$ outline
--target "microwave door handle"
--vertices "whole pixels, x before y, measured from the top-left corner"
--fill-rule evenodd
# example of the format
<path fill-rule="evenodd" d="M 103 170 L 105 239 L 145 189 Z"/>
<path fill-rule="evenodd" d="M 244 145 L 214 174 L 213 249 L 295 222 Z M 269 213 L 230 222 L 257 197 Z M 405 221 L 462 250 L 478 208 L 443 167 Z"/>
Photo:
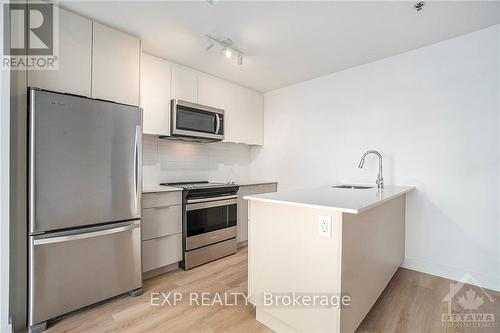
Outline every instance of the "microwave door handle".
<path fill-rule="evenodd" d="M 216 115 L 216 127 L 215 134 L 219 134 L 220 126 L 220 118 L 218 113 L 214 114 Z"/>

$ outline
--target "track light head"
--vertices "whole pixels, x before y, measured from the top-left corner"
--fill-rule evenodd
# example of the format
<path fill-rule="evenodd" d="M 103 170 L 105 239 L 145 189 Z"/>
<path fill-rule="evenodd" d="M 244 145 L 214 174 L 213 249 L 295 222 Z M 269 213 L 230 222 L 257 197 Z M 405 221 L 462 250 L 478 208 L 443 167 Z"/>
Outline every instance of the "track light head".
<path fill-rule="evenodd" d="M 425 5 L 425 2 L 423 1 L 419 1 L 421 2 L 416 2 L 418 3 L 414 4 L 414 8 L 415 8 L 417 12 L 421 11 Z"/>
<path fill-rule="evenodd" d="M 224 56 L 227 58 L 231 58 L 232 54 L 232 52 L 230 48 L 226 47 L 223 52 Z"/>
<path fill-rule="evenodd" d="M 239 65 L 243 65 L 243 58 L 242 54 L 238 54 L 237 59 L 237 64 Z"/>
<path fill-rule="evenodd" d="M 213 41 L 210 39 L 209 38 L 207 45 L 205 49 L 207 50 L 205 51 L 209 51 L 214 45 Z"/>

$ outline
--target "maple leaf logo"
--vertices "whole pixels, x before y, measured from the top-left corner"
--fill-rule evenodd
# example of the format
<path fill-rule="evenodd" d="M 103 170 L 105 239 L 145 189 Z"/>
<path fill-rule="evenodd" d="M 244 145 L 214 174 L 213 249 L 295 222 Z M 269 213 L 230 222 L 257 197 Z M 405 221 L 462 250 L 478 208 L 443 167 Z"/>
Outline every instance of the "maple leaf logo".
<path fill-rule="evenodd" d="M 458 304 L 463 308 L 466 310 L 475 310 L 479 308 L 484 302 L 484 301 L 483 297 L 479 296 L 476 297 L 476 293 L 474 290 L 470 289 L 466 291 L 465 296 L 462 296 L 458 297 Z"/>

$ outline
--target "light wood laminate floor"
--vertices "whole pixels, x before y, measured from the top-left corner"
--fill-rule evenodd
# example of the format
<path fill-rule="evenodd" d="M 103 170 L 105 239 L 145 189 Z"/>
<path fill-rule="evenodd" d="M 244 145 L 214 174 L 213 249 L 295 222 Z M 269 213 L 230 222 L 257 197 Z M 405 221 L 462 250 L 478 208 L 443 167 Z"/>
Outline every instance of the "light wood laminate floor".
<path fill-rule="evenodd" d="M 188 271 L 176 270 L 148 280 L 144 281 L 144 294 L 135 298 L 124 296 L 67 317 L 49 326 L 48 332 L 272 332 L 255 320 L 255 311 L 251 305 L 245 306 L 243 297 L 238 297 L 238 306 L 191 306 L 189 300 L 189 292 L 204 293 L 230 293 L 247 292 L 247 251 L 245 247 L 236 254 Z M 467 285 L 463 288 L 473 290 L 485 302 L 480 306 L 481 312 L 494 314 L 497 326 L 486 328 L 469 328 L 442 327 L 441 315 L 448 312 L 448 303 L 441 300 L 449 293 L 450 280 L 405 269 L 399 269 L 372 309 L 356 332 L 402 333 L 407 332 L 500 332 L 500 294 L 486 290 L 491 299 L 484 295 L 480 288 Z M 175 305 L 151 306 L 151 295 L 158 292 L 181 292 L 184 299 Z M 452 313 L 462 313 L 455 303 L 452 308 Z M 173 295 L 168 299 L 173 303 Z M 229 302 L 234 303 L 234 299 L 230 298 Z M 160 296 L 159 301 L 164 301 Z"/>

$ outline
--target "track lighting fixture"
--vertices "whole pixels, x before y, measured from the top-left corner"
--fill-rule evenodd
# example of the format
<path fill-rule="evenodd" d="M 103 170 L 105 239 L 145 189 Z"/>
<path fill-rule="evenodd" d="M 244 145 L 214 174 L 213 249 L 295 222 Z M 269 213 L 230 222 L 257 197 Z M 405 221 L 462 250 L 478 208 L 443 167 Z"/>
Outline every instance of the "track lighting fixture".
<path fill-rule="evenodd" d="M 214 42 L 213 44 L 212 40 L 209 39 L 207 45 L 205 49 L 207 50 L 205 51 L 209 51 L 214 45 Z"/>
<path fill-rule="evenodd" d="M 232 47 L 233 43 L 231 39 L 229 38 L 224 39 L 220 39 L 214 36 L 209 34 L 205 34 L 205 35 L 208 39 L 208 46 L 205 48 L 207 52 L 208 51 L 216 44 L 221 48 L 221 51 L 224 56 L 229 59 L 230 58 L 235 54 L 236 56 L 238 66 L 243 64 L 243 53 Z"/>
<path fill-rule="evenodd" d="M 421 2 L 416 2 L 418 3 L 414 4 L 414 8 L 415 8 L 417 12 L 421 11 L 425 5 L 425 2 L 423 1 L 419 1 Z"/>
<path fill-rule="evenodd" d="M 224 50 L 224 54 L 226 58 L 230 58 L 232 55 L 231 49 L 227 47 Z"/>

